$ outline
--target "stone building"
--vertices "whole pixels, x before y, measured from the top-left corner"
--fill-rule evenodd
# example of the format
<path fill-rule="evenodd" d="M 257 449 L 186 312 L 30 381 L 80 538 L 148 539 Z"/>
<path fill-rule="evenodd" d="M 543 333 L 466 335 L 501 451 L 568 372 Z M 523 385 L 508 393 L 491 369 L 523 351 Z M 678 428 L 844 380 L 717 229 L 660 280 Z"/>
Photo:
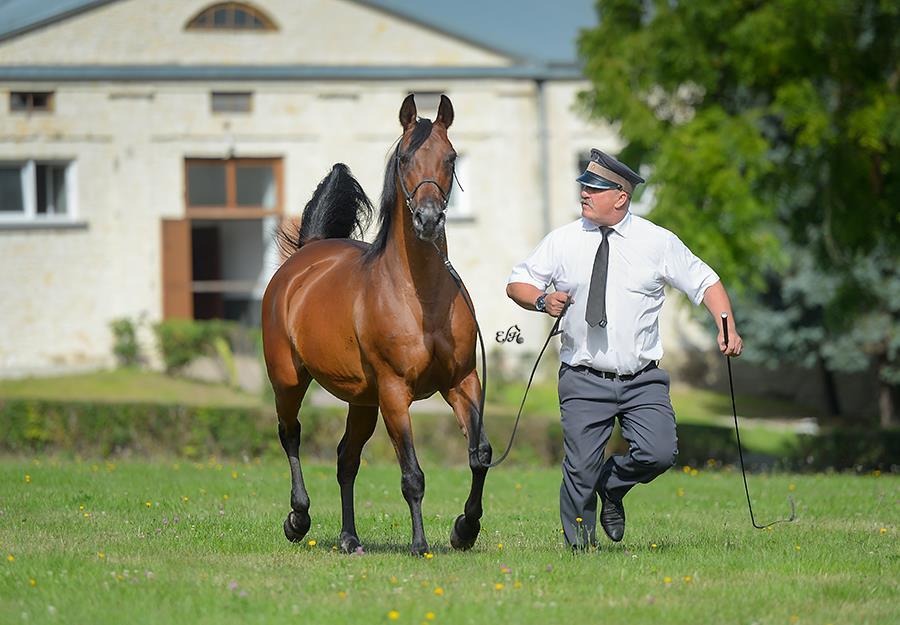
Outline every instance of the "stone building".
<path fill-rule="evenodd" d="M 255 325 L 263 289 L 279 261 L 271 232 L 284 217 L 299 214 L 317 184 L 335 162 L 347 163 L 374 201 L 379 195 L 388 151 L 401 132 L 396 117 L 403 97 L 416 92 L 420 115 L 432 118 L 441 92 L 451 97 L 457 114 L 449 135 L 460 155 L 458 175 L 465 191 L 454 190 L 447 227 L 450 256 L 471 291 L 488 342 L 514 358 L 536 353 L 549 326 L 547 318 L 517 309 L 503 294 L 509 269 L 549 230 L 578 216 L 576 177 L 591 146 L 617 152 L 617 136 L 607 127 L 584 120 L 575 103 L 584 84 L 575 55 L 576 32 L 596 21 L 591 0 L 569 0 L 568 10 L 536 0 L 521 2 L 516 17 L 506 18 L 499 3 L 462 1 L 438 15 L 430 4 L 396 0 L 254 0 L 248 3 L 201 0 L 0 0 L 0 311 L 0 375 L 11 376 L 112 365 L 110 320 L 125 317 L 145 320 L 143 340 L 149 344 L 149 323 L 172 317 L 229 318 Z M 516 323 L 527 341 L 499 346 L 492 337 Z M 667 346 L 676 350 L 678 339 L 670 335 Z"/>

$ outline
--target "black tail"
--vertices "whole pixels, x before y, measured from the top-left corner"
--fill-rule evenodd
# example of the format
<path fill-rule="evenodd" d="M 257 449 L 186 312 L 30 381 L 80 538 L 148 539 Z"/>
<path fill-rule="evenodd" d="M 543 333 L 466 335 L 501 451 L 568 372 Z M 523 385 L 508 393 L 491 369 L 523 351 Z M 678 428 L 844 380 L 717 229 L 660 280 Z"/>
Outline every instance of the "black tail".
<path fill-rule="evenodd" d="M 360 185 L 345 164 L 336 163 L 331 171 L 318 185 L 312 197 L 305 207 L 302 216 L 299 229 L 280 228 L 277 237 L 282 257 L 286 258 L 311 241 L 332 238 L 350 238 L 355 235 L 361 237 L 369 223 L 373 210 L 372 204 Z"/>

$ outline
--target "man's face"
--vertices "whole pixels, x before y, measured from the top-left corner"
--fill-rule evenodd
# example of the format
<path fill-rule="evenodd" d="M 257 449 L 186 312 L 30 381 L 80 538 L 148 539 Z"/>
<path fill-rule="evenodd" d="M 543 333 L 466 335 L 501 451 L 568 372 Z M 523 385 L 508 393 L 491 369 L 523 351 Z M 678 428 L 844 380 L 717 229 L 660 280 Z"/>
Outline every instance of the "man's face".
<path fill-rule="evenodd" d="M 582 216 L 600 225 L 613 225 L 619 222 L 624 216 L 628 198 L 628 193 L 618 189 L 599 189 L 582 185 L 581 192 L 581 202 Z"/>

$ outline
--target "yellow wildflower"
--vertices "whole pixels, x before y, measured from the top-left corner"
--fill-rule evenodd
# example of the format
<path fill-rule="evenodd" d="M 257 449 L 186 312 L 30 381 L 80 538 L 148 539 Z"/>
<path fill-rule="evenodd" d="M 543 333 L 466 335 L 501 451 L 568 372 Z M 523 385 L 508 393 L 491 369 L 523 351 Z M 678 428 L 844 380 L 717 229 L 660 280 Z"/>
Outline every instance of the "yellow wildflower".
<path fill-rule="evenodd" d="M 691 467 L 688 465 L 687 465 L 683 467 L 683 473 L 688 474 L 692 473 L 691 472 Z"/>
<path fill-rule="evenodd" d="M 25 483 L 30 483 L 31 481 L 31 477 L 29 474 L 25 474 L 24 479 Z"/>
<path fill-rule="evenodd" d="M 883 527 L 882 526 L 879 530 L 880 534 L 884 534 L 887 532 L 887 528 Z"/>
<path fill-rule="evenodd" d="M 514 588 L 519 589 L 522 587 L 522 583 L 518 580 L 517 579 L 514 583 Z"/>
<path fill-rule="evenodd" d="M 238 478 L 238 474 L 236 471 L 232 471 L 231 475 L 232 479 L 236 479 Z"/>
<path fill-rule="evenodd" d="M 503 548 L 503 543 L 498 543 L 497 547 L 498 547 L 499 550 L 502 550 Z"/>
<path fill-rule="evenodd" d="M 98 553 L 97 551 L 97 556 L 99 559 L 103 559 L 105 558 L 105 554 L 103 551 L 99 551 Z"/>
<path fill-rule="evenodd" d="M 668 585 L 672 583 L 672 578 L 668 576 L 665 576 L 663 582 Z"/>
<path fill-rule="evenodd" d="M 788 490 L 792 492 L 796 490 L 796 485 L 792 483 L 788 485 Z"/>
<path fill-rule="evenodd" d="M 310 539 L 308 542 L 308 545 L 311 546 L 315 546 L 317 543 L 318 542 L 314 539 Z"/>
<path fill-rule="evenodd" d="M 583 520 L 583 518 L 581 517 L 577 517 L 576 520 L 577 523 L 581 523 Z"/>
<path fill-rule="evenodd" d="M 495 584 L 495 590 L 500 590 L 504 589 L 504 584 L 499 582 Z"/>
<path fill-rule="evenodd" d="M 435 618 L 435 614 L 432 612 L 428 612 L 425 614 L 425 618 L 428 620 L 434 620 Z"/>
<path fill-rule="evenodd" d="M 683 581 L 686 583 L 691 583 L 692 581 L 692 576 L 688 575 L 683 577 Z"/>
<path fill-rule="evenodd" d="M 697 476 L 699 472 L 697 469 L 692 469 L 690 472 L 690 474 L 693 478 L 693 476 Z"/>
<path fill-rule="evenodd" d="M 145 502 L 145 505 L 147 508 L 151 508 L 152 506 L 152 502 L 148 500 L 148 501 Z"/>
<path fill-rule="evenodd" d="M 15 557 L 11 554 L 10 553 L 7 557 L 7 560 L 11 563 L 15 561 Z"/>
<path fill-rule="evenodd" d="M 427 559 L 432 559 L 434 556 L 434 554 L 430 552 L 426 552 L 423 556 Z"/>
<path fill-rule="evenodd" d="M 443 596 L 444 594 L 444 590 L 440 587 L 436 587 L 434 590 L 434 594 L 437 596 Z"/>
<path fill-rule="evenodd" d="M 339 591 L 337 594 L 340 599 L 344 599 L 347 597 L 347 593 L 344 591 Z"/>
<path fill-rule="evenodd" d="M 32 587 L 36 587 L 37 583 L 36 579 L 30 578 L 29 581 L 30 586 Z"/>
<path fill-rule="evenodd" d="M 397 620 L 399 617 L 399 612 L 396 610 L 392 610 L 388 612 L 388 618 L 392 620 Z"/>

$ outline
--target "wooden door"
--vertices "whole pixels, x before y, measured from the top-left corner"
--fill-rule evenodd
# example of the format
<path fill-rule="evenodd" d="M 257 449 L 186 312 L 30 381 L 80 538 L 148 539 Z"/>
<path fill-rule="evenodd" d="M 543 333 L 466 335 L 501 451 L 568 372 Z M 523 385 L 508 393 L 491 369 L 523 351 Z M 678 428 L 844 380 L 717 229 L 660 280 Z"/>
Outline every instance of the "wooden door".
<path fill-rule="evenodd" d="M 181 318 L 186 319 L 193 319 L 191 222 L 187 219 L 162 219 L 162 277 L 163 319 Z"/>

